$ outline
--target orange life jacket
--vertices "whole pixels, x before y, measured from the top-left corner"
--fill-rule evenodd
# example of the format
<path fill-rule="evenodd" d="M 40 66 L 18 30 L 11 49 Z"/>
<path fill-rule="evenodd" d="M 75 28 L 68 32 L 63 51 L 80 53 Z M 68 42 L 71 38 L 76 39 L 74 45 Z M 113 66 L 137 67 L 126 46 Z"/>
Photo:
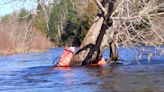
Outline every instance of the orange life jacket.
<path fill-rule="evenodd" d="M 100 58 L 102 59 L 98 62 L 98 65 L 103 65 L 107 64 L 107 63 L 104 58 Z"/>
<path fill-rule="evenodd" d="M 92 64 L 89 66 L 96 66 L 94 67 L 106 65 L 107 63 L 104 58 L 101 58 L 98 62 L 97 64 Z"/>
<path fill-rule="evenodd" d="M 69 66 L 74 55 L 74 51 L 72 51 L 70 47 L 66 47 L 59 60 L 56 66 L 61 67 L 68 67 Z"/>

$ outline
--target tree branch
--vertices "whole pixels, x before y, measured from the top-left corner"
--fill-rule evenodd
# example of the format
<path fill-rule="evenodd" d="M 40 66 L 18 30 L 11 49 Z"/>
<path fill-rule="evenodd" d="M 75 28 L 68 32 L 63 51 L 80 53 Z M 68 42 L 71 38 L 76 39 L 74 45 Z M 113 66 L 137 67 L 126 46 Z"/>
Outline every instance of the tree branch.
<path fill-rule="evenodd" d="M 103 6 L 99 0 L 94 0 L 98 7 L 104 14 L 105 15 L 107 15 L 107 11 L 106 10 Z"/>
<path fill-rule="evenodd" d="M 9 4 L 13 2 L 17 1 L 19 0 L 10 0 L 12 1 L 4 2 L 5 3 L 0 3 L 0 5 L 4 5 Z"/>
<path fill-rule="evenodd" d="M 138 19 L 142 16 L 135 16 L 131 17 L 110 17 L 114 20 L 133 20 Z M 157 16 L 164 15 L 164 12 L 160 12 L 162 13 L 157 13 L 153 14 L 143 15 L 144 16 L 152 16 L 150 17 Z"/>

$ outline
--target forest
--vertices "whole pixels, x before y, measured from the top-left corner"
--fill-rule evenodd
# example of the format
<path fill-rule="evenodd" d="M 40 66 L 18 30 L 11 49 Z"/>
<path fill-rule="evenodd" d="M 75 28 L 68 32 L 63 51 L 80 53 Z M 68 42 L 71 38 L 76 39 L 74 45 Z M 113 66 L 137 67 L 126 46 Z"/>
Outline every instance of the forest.
<path fill-rule="evenodd" d="M 104 1 L 104 3 L 108 1 L 114 2 L 113 11 L 110 16 L 110 20 L 108 19 L 106 23 L 112 22 L 112 26 L 108 27 L 108 28 L 105 34 L 106 43 L 110 43 L 110 39 L 115 42 L 117 46 L 130 47 L 145 45 L 159 47 L 164 44 L 164 21 L 160 21 L 164 19 L 164 4 L 163 0 L 32 0 L 37 5 L 30 10 L 22 8 L 18 11 L 14 11 L 1 17 L 0 24 L 0 54 L 8 54 L 24 52 L 39 51 L 44 51 L 49 48 L 55 47 L 74 46 L 79 47 L 84 39 L 88 31 L 96 20 L 96 16 L 100 15 L 102 11 L 97 2 L 95 1 Z M 8 4 L 13 3 L 17 1 L 20 2 L 19 0 L 11 0 L 11 2 L 2 3 L 0 4 L 2 7 Z M 26 0 L 22 1 L 26 3 Z"/>

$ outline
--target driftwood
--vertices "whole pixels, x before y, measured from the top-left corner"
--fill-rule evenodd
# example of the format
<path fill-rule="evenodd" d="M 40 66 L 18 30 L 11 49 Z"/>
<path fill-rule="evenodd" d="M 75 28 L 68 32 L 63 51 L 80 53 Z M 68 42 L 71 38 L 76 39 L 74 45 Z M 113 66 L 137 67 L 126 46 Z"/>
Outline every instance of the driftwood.
<path fill-rule="evenodd" d="M 101 58 L 105 47 L 110 45 L 110 60 L 116 60 L 118 59 L 118 55 L 116 51 L 116 46 L 111 38 L 108 37 L 110 36 L 106 36 L 106 32 L 107 30 L 109 31 L 111 30 L 108 30 L 111 25 L 112 27 L 112 19 L 110 17 L 113 11 L 114 5 L 115 0 L 102 0 L 101 2 L 98 0 L 94 0 L 98 7 L 99 7 L 100 11 L 97 15 L 94 22 L 90 28 L 80 47 L 79 51 L 75 54 L 74 59 L 77 63 L 78 64 L 85 65 L 90 64 L 94 64 L 98 62 Z M 110 40 L 112 42 L 107 42 Z M 109 43 L 111 44 L 108 44 Z"/>

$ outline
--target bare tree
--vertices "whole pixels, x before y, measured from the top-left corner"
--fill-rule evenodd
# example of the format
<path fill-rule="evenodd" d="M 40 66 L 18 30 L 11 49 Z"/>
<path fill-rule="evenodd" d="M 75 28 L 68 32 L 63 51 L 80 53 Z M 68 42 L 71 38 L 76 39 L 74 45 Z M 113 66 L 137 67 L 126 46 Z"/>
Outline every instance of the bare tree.
<path fill-rule="evenodd" d="M 141 45 L 147 45 L 156 47 L 156 50 L 161 51 L 158 53 L 155 52 L 157 51 L 148 51 L 148 57 L 151 57 L 155 53 L 159 55 L 161 55 L 160 53 L 164 51 L 164 48 L 161 47 L 162 44 L 164 44 L 164 32 L 163 30 L 164 22 L 160 20 L 163 20 L 164 18 L 164 10 L 163 5 L 164 7 L 164 1 L 160 0 L 118 0 L 114 12 L 113 12 L 111 17 L 113 20 L 113 25 L 111 29 L 114 33 L 114 40 L 117 44 L 122 45 L 125 47 L 131 47 L 134 49 L 134 53 L 135 51 L 135 47 L 138 46 L 142 48 L 142 52 L 140 53 L 136 52 L 138 54 L 137 58 L 140 58 L 142 54 L 148 48 L 145 48 Z"/>
<path fill-rule="evenodd" d="M 26 11 L 22 13 L 24 14 L 22 15 L 20 15 L 22 11 L 21 10 L 16 12 L 14 11 L 13 11 L 14 13 L 7 15 L 9 16 L 7 20 L 5 21 L 1 21 L 1 23 L 0 25 L 3 30 L 2 29 L 1 34 L 5 33 L 5 35 L 1 36 L 0 35 L 0 39 L 2 39 L 6 38 L 6 42 L 5 40 L 0 40 L 1 45 L 0 46 L 0 53 L 4 54 L 8 54 L 24 52 L 35 51 L 44 50 L 49 47 L 51 45 L 47 38 L 42 35 L 39 31 L 35 31 L 38 30 L 33 26 L 34 16 L 35 16 L 34 12 L 36 8 L 36 7 L 31 6 L 31 10 L 29 10 L 23 9 Z M 23 4 L 26 4 L 26 0 L 22 1 L 16 0 L 11 0 L 8 2 L 0 4 L 2 7 L 9 4 L 14 4 L 16 2 L 24 2 Z M 37 0 L 32 0 L 34 1 L 33 3 Z M 19 8 L 19 6 L 14 6 L 17 7 Z M 22 8 L 21 6 L 20 9 Z M 23 3 L 19 3 L 21 4 Z M 29 17 L 29 21 L 28 19 Z M 43 45 L 40 45 L 41 44 Z"/>
<path fill-rule="evenodd" d="M 157 2 L 160 0 L 118 0 L 117 6 L 111 17 L 113 20 L 114 24 L 112 28 L 113 29 L 115 33 L 114 37 L 117 43 L 121 44 L 125 46 L 139 45 L 143 44 L 150 45 L 155 45 L 159 44 L 159 45 L 164 43 L 164 32 L 162 28 L 162 23 L 163 22 L 158 20 L 163 19 L 164 15 L 164 12 L 161 11 L 162 8 L 161 8 L 164 4 L 164 2 Z"/>
<path fill-rule="evenodd" d="M 161 46 L 164 42 L 164 36 L 163 25 L 162 21 L 158 21 L 164 19 L 164 14 L 163 10 L 164 2 L 160 0 L 116 0 L 116 4 L 114 4 L 115 0 L 102 0 L 101 2 L 98 0 L 94 0 L 100 10 L 100 12 L 97 17 L 96 17 L 94 22 L 89 30 L 80 47 L 80 50 L 76 53 L 75 58 L 74 56 L 75 61 L 82 63 L 82 65 L 93 63 L 95 63 L 100 59 L 103 52 L 106 46 L 110 46 L 110 48 L 113 41 L 116 45 L 113 45 L 114 47 L 113 46 L 114 49 L 117 44 L 118 45 L 122 45 L 125 47 L 131 47 L 140 46 L 144 44 L 145 45 Z M 112 57 L 113 61 L 118 59 L 117 52 L 114 52 L 110 51 L 112 52 L 110 56 L 114 56 Z M 113 25 L 113 26 L 109 25 L 112 21 Z M 116 51 L 113 49 L 112 48 L 110 50 Z M 106 43 L 110 43 L 109 45 Z M 163 48 L 162 51 L 163 53 Z"/>

